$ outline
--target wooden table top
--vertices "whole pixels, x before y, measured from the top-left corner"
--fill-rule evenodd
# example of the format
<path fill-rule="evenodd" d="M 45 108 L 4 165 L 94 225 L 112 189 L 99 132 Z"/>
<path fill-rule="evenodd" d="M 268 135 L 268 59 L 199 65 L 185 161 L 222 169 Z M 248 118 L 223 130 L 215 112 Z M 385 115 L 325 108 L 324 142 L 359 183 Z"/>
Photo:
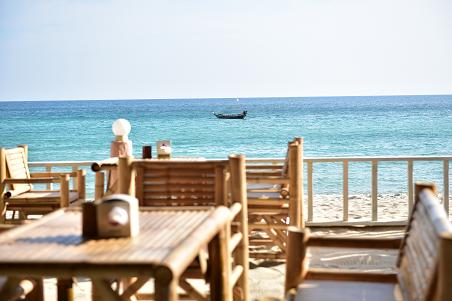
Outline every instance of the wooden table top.
<path fill-rule="evenodd" d="M 82 231 L 81 209 L 61 209 L 50 214 L 35 222 L 15 228 L 0 235 L 0 275 L 36 275 L 49 276 L 57 274 L 64 275 L 82 276 L 94 273 L 98 274 L 115 272 L 125 276 L 135 274 L 152 276 L 157 268 L 166 268 L 176 277 L 182 274 L 198 253 L 218 232 L 227 222 L 229 218 L 229 211 L 226 207 L 179 208 L 164 208 L 140 209 L 140 232 L 137 237 L 93 240 L 84 240 L 81 235 Z"/>

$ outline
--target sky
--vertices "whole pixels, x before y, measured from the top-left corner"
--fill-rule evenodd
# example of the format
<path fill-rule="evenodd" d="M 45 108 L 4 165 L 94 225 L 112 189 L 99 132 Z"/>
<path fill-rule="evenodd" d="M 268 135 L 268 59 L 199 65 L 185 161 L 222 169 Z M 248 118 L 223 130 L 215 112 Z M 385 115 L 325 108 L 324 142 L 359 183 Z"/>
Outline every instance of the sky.
<path fill-rule="evenodd" d="M 192 0 L 128 0 L 0 0 L 0 100 L 124 99 L 243 97 L 255 97 L 375 95 L 452 94 L 452 1 L 448 0 Z"/>

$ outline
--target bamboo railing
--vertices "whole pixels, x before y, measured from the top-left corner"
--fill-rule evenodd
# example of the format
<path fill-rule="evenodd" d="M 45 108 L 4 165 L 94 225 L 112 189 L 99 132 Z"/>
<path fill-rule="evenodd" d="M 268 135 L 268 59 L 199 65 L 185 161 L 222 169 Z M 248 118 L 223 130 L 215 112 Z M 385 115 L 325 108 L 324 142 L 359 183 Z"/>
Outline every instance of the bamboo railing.
<path fill-rule="evenodd" d="M 306 166 L 307 182 L 305 183 L 307 188 L 307 214 L 306 219 L 308 225 L 315 225 L 314 214 L 314 184 L 313 177 L 316 164 L 338 163 L 342 164 L 342 200 L 343 214 L 342 221 L 323 223 L 321 225 L 333 225 L 350 224 L 349 217 L 349 165 L 353 162 L 359 162 L 370 163 L 371 167 L 371 222 L 357 222 L 360 224 L 372 225 L 381 223 L 378 218 L 378 171 L 379 163 L 384 162 L 406 162 L 406 173 L 408 204 L 408 211 L 410 212 L 412 208 L 414 200 L 414 162 L 442 162 L 443 186 L 442 199 L 445 210 L 449 213 L 449 161 L 452 160 L 452 156 L 388 156 L 382 157 L 360 156 L 358 157 L 304 157 L 303 161 Z M 284 158 L 259 158 L 257 159 L 247 159 L 248 163 L 269 162 L 276 165 L 284 165 Z M 401 222 L 385 223 L 386 224 L 405 224 L 406 220 Z"/>
<path fill-rule="evenodd" d="M 92 170 L 88 168 L 96 161 L 42 161 L 40 162 L 28 162 L 28 166 L 33 170 L 44 169 L 44 171 L 49 172 L 55 171 L 55 167 L 56 168 L 62 169 L 66 171 L 70 170 L 74 172 L 82 168 L 87 170 L 88 173 Z M 78 184 L 76 177 L 72 178 L 72 183 L 73 189 L 76 189 Z M 53 183 L 49 183 L 45 185 L 47 185 L 47 189 L 52 190 L 53 188 Z M 90 180 L 87 184 L 91 184 Z"/>
<path fill-rule="evenodd" d="M 342 170 L 338 171 L 342 173 L 342 192 L 337 192 L 342 195 L 342 200 L 343 212 L 342 221 L 328 223 L 333 225 L 340 224 L 352 224 L 348 217 L 349 209 L 349 167 L 351 163 L 362 162 L 371 164 L 371 171 L 370 175 L 371 183 L 371 220 L 368 222 L 359 222 L 373 225 L 383 223 L 379 221 L 378 210 L 378 191 L 379 183 L 378 172 L 379 164 L 383 162 L 405 162 L 406 166 L 406 174 L 408 205 L 408 210 L 412 209 L 414 198 L 414 162 L 442 162 L 442 181 L 443 187 L 442 196 L 444 208 L 449 212 L 450 181 L 449 162 L 452 158 L 452 156 L 386 156 L 382 157 L 360 156 L 355 157 L 304 157 L 303 161 L 305 165 L 307 196 L 307 216 L 305 217 L 308 225 L 312 225 L 316 224 L 313 212 L 314 205 L 314 175 L 316 164 L 342 164 Z M 96 161 L 50 161 L 46 162 L 29 162 L 29 166 L 33 168 L 43 168 L 47 171 L 52 171 L 53 168 L 69 168 L 76 170 L 82 167 L 86 168 L 92 165 Z M 267 161 L 275 165 L 283 165 L 285 158 L 247 158 L 247 163 L 257 163 L 261 161 Z M 86 191 L 94 191 L 94 180 L 90 180 L 86 183 L 93 186 Z M 88 177 L 93 178 L 94 174 L 90 169 L 87 169 L 88 173 L 93 173 Z M 73 182 L 74 187 L 77 187 L 77 183 Z"/>

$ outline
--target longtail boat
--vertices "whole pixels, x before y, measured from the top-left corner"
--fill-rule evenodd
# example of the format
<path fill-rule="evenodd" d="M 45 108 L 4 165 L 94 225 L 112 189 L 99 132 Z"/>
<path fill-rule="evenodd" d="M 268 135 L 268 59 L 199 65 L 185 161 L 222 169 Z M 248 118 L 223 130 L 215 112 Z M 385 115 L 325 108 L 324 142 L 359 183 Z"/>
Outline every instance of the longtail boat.
<path fill-rule="evenodd" d="M 242 111 L 241 113 L 237 114 L 227 114 L 217 113 L 213 112 L 213 113 L 217 118 L 222 119 L 244 119 L 246 117 L 247 113 L 247 111 Z"/>

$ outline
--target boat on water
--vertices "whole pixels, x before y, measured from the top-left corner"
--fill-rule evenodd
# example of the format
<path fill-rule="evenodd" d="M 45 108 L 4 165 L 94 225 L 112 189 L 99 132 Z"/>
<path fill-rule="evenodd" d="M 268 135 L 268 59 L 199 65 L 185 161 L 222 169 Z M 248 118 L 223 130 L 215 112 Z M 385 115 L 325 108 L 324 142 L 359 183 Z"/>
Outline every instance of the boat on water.
<path fill-rule="evenodd" d="M 222 119 L 244 119 L 246 117 L 247 113 L 247 111 L 245 110 L 240 113 L 236 114 L 229 114 L 217 113 L 213 112 L 213 113 L 217 118 Z"/>

